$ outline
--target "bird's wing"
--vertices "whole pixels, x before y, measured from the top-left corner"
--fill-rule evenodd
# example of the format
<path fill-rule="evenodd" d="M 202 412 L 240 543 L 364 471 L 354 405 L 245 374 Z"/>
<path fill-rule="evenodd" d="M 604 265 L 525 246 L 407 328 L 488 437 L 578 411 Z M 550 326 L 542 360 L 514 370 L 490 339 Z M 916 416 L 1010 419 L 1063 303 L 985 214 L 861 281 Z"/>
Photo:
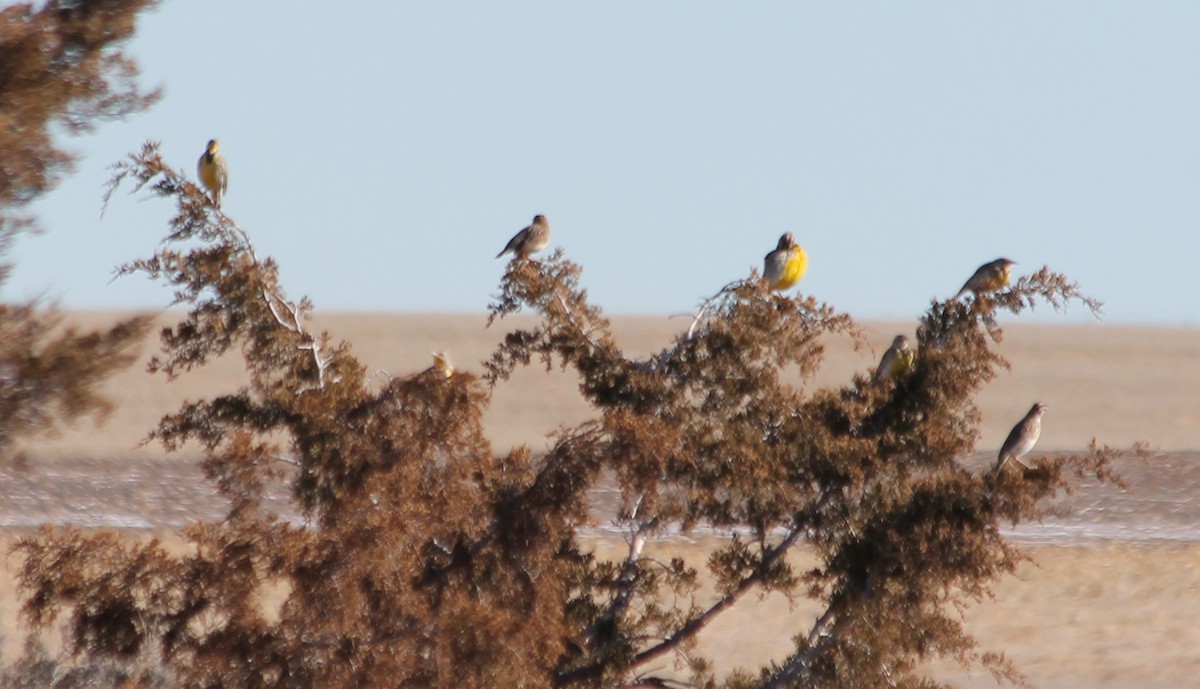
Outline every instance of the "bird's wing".
<path fill-rule="evenodd" d="M 515 252 L 520 244 L 522 236 L 525 232 L 525 230 L 521 230 L 508 241 L 504 248 L 495 258 L 499 258 L 505 254 L 511 252 Z"/>
<path fill-rule="evenodd" d="M 773 285 L 778 280 L 782 273 L 783 263 L 780 259 L 780 255 L 778 250 L 773 250 L 764 257 L 763 264 L 763 277 Z"/>
<path fill-rule="evenodd" d="M 891 367 L 897 355 L 897 351 L 894 347 L 890 347 L 884 354 L 875 372 L 874 379 L 879 380 L 891 374 Z"/>
<path fill-rule="evenodd" d="M 999 456 L 1001 459 L 1007 456 L 1016 456 L 1023 429 L 1023 422 L 1013 427 L 1002 446 Z"/>

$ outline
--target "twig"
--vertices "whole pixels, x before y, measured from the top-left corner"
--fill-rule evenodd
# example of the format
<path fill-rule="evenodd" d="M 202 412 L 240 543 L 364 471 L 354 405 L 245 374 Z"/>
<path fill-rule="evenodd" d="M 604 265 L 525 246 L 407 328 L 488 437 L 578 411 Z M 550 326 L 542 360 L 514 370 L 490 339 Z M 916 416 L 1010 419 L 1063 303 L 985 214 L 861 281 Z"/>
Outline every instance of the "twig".
<path fill-rule="evenodd" d="M 698 686 L 695 683 L 666 678 L 639 675 L 633 679 L 632 683 L 624 686 L 623 689 L 638 689 L 646 687 L 658 689 L 673 686 L 689 688 Z"/>
<path fill-rule="evenodd" d="M 673 650 L 686 640 L 692 637 L 711 622 L 714 618 L 732 605 L 759 582 L 769 571 L 771 566 L 782 557 L 801 536 L 803 529 L 798 525 L 793 527 L 787 537 L 777 545 L 765 556 L 755 572 L 747 576 L 732 590 L 702 613 L 690 620 L 661 642 L 636 654 L 629 663 L 629 667 L 635 667 Z M 559 686 L 597 675 L 605 669 L 603 664 L 596 663 L 562 673 L 555 677 L 554 683 Z M 830 494 L 826 493 L 814 509 L 818 509 L 826 501 Z"/>
<path fill-rule="evenodd" d="M 837 640 L 837 630 L 827 632 L 828 628 L 837 621 L 837 612 L 845 606 L 834 602 L 814 624 L 806 638 L 806 642 L 809 647 L 806 651 L 795 656 L 764 684 L 757 689 L 777 689 L 787 684 L 801 672 L 810 666 L 814 659 L 831 646 Z M 869 598 L 874 589 L 880 568 L 877 563 L 869 573 L 863 587 L 862 598 Z"/>
<path fill-rule="evenodd" d="M 590 330 L 585 330 L 576 320 L 572 311 L 564 298 L 560 292 L 556 297 L 565 314 L 567 321 L 576 329 L 579 334 L 593 349 L 597 351 L 601 349 L 600 345 L 591 337 Z"/>
<path fill-rule="evenodd" d="M 306 330 L 303 325 L 303 309 L 299 304 L 290 301 L 264 286 L 262 293 L 262 297 L 275 320 L 283 328 L 298 335 L 306 341 L 298 349 L 310 351 L 317 370 L 317 389 L 323 389 L 325 385 L 325 372 L 331 359 L 323 355 L 320 343 L 317 338 Z M 223 212 L 217 209 L 219 216 L 219 227 L 229 233 L 236 234 L 253 265 L 260 270 L 264 267 L 257 255 L 249 235 Z M 287 313 L 281 313 L 281 309 L 285 309 Z"/>
<path fill-rule="evenodd" d="M 764 684 L 760 685 L 759 689 L 776 689 L 791 681 L 797 675 L 811 664 L 814 659 L 832 645 L 836 638 L 836 633 L 824 633 L 835 618 L 835 609 L 832 605 L 815 623 L 806 638 L 809 648 L 804 652 L 796 655 L 792 659 Z"/>
<path fill-rule="evenodd" d="M 703 319 L 707 311 L 717 299 L 736 290 L 749 282 L 744 279 L 740 279 L 727 284 L 716 293 L 702 302 L 699 309 L 693 318 L 693 321 L 686 334 L 685 340 L 689 340 L 693 339 L 696 329 Z"/>
<path fill-rule="evenodd" d="M 734 291 L 738 288 L 751 282 L 747 280 L 737 280 L 727 284 L 716 293 L 702 301 L 698 310 L 693 314 L 677 314 L 670 316 L 671 318 L 682 317 L 691 317 L 692 321 L 683 339 L 684 343 L 695 338 L 697 327 L 703 322 L 708 311 L 719 298 Z M 677 345 L 666 349 L 648 361 L 634 364 L 643 370 L 652 371 L 662 370 L 679 351 L 679 346 Z"/>
<path fill-rule="evenodd" d="M 764 557 L 758 569 L 741 581 L 735 589 L 724 596 L 707 610 L 691 620 L 657 646 L 646 649 L 636 655 L 631 663 L 635 666 L 648 661 L 672 649 L 705 626 L 759 582 L 772 565 L 785 554 L 801 535 L 800 528 L 793 528 L 786 538 L 782 541 Z"/>
<path fill-rule="evenodd" d="M 658 523 L 658 517 L 639 522 L 629 542 L 629 549 L 617 581 L 618 592 L 610 603 L 608 609 L 595 621 L 584 630 L 582 637 L 588 642 L 595 638 L 599 631 L 614 622 L 622 616 L 632 601 L 634 586 L 639 577 L 638 564 L 649 534 Z"/>
<path fill-rule="evenodd" d="M 293 466 L 299 467 L 300 463 L 293 459 L 277 455 L 271 458 L 275 461 Z"/>

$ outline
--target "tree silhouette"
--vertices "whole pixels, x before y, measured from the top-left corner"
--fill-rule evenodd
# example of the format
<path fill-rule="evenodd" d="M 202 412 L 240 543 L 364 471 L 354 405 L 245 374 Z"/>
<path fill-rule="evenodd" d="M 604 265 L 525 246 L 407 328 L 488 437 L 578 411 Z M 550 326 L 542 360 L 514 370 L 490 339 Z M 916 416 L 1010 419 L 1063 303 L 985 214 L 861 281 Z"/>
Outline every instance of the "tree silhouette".
<path fill-rule="evenodd" d="M 935 687 L 917 668 L 935 656 L 984 667 L 1003 680 L 1025 681 L 1002 654 L 978 649 L 955 608 L 982 598 L 1023 559 L 1000 528 L 1040 518 L 1050 497 L 1082 475 L 1113 481 L 1110 450 L 1035 459 L 1028 470 L 970 472 L 959 464 L 978 440 L 976 395 L 1005 362 L 992 347 L 1003 336 L 996 315 L 1083 297 L 1064 277 L 1043 269 L 997 294 L 964 302 L 933 302 L 917 330 L 919 353 L 912 371 L 896 380 L 875 381 L 866 369 L 838 388 L 810 389 L 783 382 L 797 372 L 804 382 L 820 367 L 824 336 L 861 337 L 855 321 L 824 303 L 772 293 L 756 277 L 731 284 L 706 301 L 691 325 L 661 352 L 643 361 L 628 358 L 580 284 L 581 270 L 559 250 L 545 260 L 512 259 L 488 320 L 494 326 L 521 309 L 540 315 L 537 327 L 508 331 L 479 376 L 430 370 L 386 379 L 368 376 L 349 344 L 307 329 L 308 301 L 291 301 L 279 287 L 277 264 L 257 254 L 247 234 L 148 145 L 118 166 L 109 193 L 125 183 L 177 203 L 166 240 L 152 256 L 122 267 L 171 285 L 188 316 L 161 333 L 162 351 L 150 368 L 169 377 L 231 352 L 245 362 L 246 386 L 166 415 L 151 436 L 171 450 L 190 440 L 205 448 L 204 472 L 231 504 L 226 520 L 187 528 L 188 550 L 173 554 L 156 541 L 131 543 L 111 534 L 49 529 L 20 542 L 25 619 L 37 630 L 66 619 L 70 650 L 89 658 L 156 658 L 181 687 L 605 687 L 666 686 L 681 679 L 658 674 L 654 660 L 672 656 L 683 662 L 683 680 L 703 687 Z M 502 456 L 493 452 L 480 422 L 492 388 L 534 362 L 575 369 L 596 418 L 558 432 L 543 457 L 522 446 Z M 796 633 L 793 653 L 757 670 L 718 679 L 694 647 L 698 632 L 748 595 L 769 592 L 813 599 L 823 611 Z M 719 588 L 715 603 L 695 597 L 699 571 L 681 560 L 662 562 L 646 554 L 647 545 L 667 530 L 702 524 L 730 530 L 704 566 Z M 579 530 L 592 522 L 587 493 L 608 476 L 621 488 L 615 519 L 629 532 L 627 555 L 617 561 L 600 560 L 580 544 Z M 287 485 L 305 520 L 289 524 L 265 508 L 265 490 Z M 797 572 L 785 556 L 799 546 L 811 551 L 819 564 Z M 268 586 L 288 593 L 280 609 L 269 615 L 259 600 Z"/>
<path fill-rule="evenodd" d="M 35 9 L 31 4 L 19 4 L 0 9 L 0 173 L 0 287 L 7 279 L 11 268 L 3 259 L 20 233 L 38 230 L 36 219 L 26 212 L 28 205 L 52 189 L 75 160 L 55 139 L 55 132 L 78 134 L 91 131 L 102 121 L 121 118 L 149 107 L 158 93 L 141 94 L 134 83 L 138 67 L 117 48 L 132 35 L 137 14 L 153 3 L 148 0 L 48 2 Z M 147 323 L 144 319 L 129 319 L 103 332 L 83 333 L 63 325 L 57 312 L 32 301 L 0 305 L 0 461 L 14 459 L 16 443 L 21 439 L 53 431 L 63 423 L 89 413 L 104 413 L 109 406 L 96 389 L 97 383 L 130 361 L 129 348 L 143 337 Z"/>

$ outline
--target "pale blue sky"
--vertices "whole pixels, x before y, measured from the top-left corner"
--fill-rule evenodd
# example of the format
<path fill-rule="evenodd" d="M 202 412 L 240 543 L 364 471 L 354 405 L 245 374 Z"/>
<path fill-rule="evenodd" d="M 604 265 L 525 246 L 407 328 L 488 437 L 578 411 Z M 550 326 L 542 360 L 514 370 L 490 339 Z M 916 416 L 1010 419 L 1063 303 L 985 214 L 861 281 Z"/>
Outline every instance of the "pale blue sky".
<path fill-rule="evenodd" d="M 860 318 L 915 318 L 934 296 L 951 296 L 978 265 L 1002 255 L 1018 261 L 1017 273 L 1050 264 L 1106 303 L 1105 322 L 1200 325 L 1195 279 L 1200 218 L 1200 2 L 760 2 L 324 3 L 212 0 L 166 3 L 143 19 L 129 51 L 144 67 L 143 84 L 165 86 L 165 97 L 152 111 L 69 143 L 85 156 L 77 172 L 37 207 L 49 232 L 19 242 L 8 299 L 47 293 L 68 307 L 161 307 L 170 293 L 137 277 L 109 283 L 114 265 L 153 251 L 172 206 L 119 194 L 102 220 L 98 214 L 108 166 L 149 139 L 161 141 L 165 158 L 190 175 L 207 138 L 220 138 L 232 172 L 224 209 L 252 234 L 259 250 L 278 259 L 290 296 L 309 295 L 321 310 L 482 312 L 495 291 L 505 263 L 492 257 L 536 212 L 548 215 L 556 245 L 581 265 L 593 300 L 611 313 L 678 314 L 756 265 L 784 231 L 792 231 L 810 255 L 809 273 L 798 288 Z M 1035 321 L 1091 321 L 1084 307 L 1074 306 L 1063 316 L 1039 309 Z M 349 15 L 332 7 L 367 8 Z"/>

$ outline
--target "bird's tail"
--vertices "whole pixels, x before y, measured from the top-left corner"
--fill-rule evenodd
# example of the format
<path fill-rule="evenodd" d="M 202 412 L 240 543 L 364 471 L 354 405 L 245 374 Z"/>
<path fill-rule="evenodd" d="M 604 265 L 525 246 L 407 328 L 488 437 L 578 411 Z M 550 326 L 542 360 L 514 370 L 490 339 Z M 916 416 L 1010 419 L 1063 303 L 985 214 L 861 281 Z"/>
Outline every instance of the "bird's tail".
<path fill-rule="evenodd" d="M 1030 470 L 1030 466 L 1023 462 L 1015 456 L 1006 455 L 997 461 L 995 472 L 999 473 L 1010 460 L 1022 469 L 1027 471 Z"/>

